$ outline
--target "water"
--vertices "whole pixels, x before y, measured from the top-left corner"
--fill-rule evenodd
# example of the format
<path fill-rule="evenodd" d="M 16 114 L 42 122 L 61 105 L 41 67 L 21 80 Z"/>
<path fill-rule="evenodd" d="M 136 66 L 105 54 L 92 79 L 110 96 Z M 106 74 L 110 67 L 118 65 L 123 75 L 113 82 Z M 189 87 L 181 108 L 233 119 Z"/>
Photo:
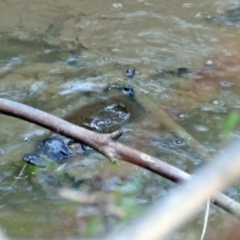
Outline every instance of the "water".
<path fill-rule="evenodd" d="M 131 122 L 124 127 L 125 133 L 120 141 L 164 160 L 186 171 L 190 172 L 202 163 L 203 156 L 193 146 L 189 147 L 188 140 L 180 137 L 168 126 L 165 119 L 159 117 L 159 107 L 205 147 L 212 155 L 225 145 L 227 141 L 223 134 L 224 124 L 232 111 L 239 112 L 239 25 L 205 21 L 205 16 L 215 17 L 224 11 L 238 6 L 238 1 L 180 1 L 171 1 L 165 2 L 140 0 L 136 1 L 123 0 L 118 2 L 107 0 L 103 2 L 92 0 L 90 5 L 88 0 L 35 1 L 31 0 L 17 2 L 9 0 L 1 3 L 0 12 L 0 77 L 0 97 L 6 98 L 25 103 L 62 117 L 75 108 L 76 101 L 84 105 L 93 100 L 96 92 L 100 93 L 106 85 L 121 82 L 134 87 L 136 98 L 146 111 L 141 121 Z M 137 214 L 160 198 L 167 195 L 168 190 L 173 184 L 146 171 L 125 163 L 116 166 L 111 165 L 106 159 L 97 153 L 85 155 L 72 161 L 59 173 L 27 167 L 21 176 L 17 179 L 24 165 L 20 158 L 24 153 L 32 151 L 38 142 L 48 136 L 48 131 L 29 123 L 16 119 L 1 115 L 0 142 L 0 182 L 0 220 L 1 226 L 10 237 L 26 239 L 61 239 L 80 238 L 103 234 L 112 230 L 114 225 L 125 220 L 112 212 L 104 206 L 83 206 L 61 198 L 57 193 L 58 187 L 70 187 L 85 193 L 95 193 L 102 192 L 105 197 L 114 196 L 112 202 L 131 217 Z M 223 220 L 227 217 L 213 206 L 209 226 L 208 238 L 212 239 L 221 235 L 219 228 L 228 229 Z M 199 214 L 191 223 L 172 237 L 176 239 L 190 239 L 192 235 L 199 238 L 202 226 L 203 215 Z M 176 72 L 179 67 L 191 69 L 187 76 L 177 76 Z M 239 185 L 228 193 L 234 198 L 239 199 Z M 134 78 L 126 78 L 126 72 L 129 68 L 137 70 Z M 239 125 L 230 135 L 231 139 L 239 138 Z"/>

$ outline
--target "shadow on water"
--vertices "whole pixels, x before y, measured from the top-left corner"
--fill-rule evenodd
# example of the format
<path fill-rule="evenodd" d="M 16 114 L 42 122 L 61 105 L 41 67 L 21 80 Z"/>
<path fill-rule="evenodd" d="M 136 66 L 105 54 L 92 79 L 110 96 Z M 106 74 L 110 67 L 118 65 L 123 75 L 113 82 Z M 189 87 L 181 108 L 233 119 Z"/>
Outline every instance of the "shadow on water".
<path fill-rule="evenodd" d="M 36 107 L 61 117 L 69 116 L 76 123 L 95 130 L 102 124 L 101 119 L 106 116 L 106 112 L 96 111 L 92 104 L 103 110 L 107 105 L 107 113 L 113 111 L 122 115 L 114 115 L 109 124 L 124 117 L 123 124 L 118 125 L 124 130 L 124 135 L 119 141 L 162 159 L 185 171 L 190 172 L 203 163 L 203 158 L 188 144 L 187 140 L 180 137 L 171 129 L 167 129 L 163 119 L 157 119 L 154 114 L 160 108 L 204 146 L 210 154 L 214 154 L 228 141 L 223 133 L 229 115 L 232 111 L 239 112 L 239 27 L 235 20 L 233 26 L 202 21 L 202 13 L 224 19 L 234 17 L 228 12 L 224 15 L 215 13 L 236 7 L 219 0 L 213 3 L 208 1 L 176 2 L 143 1 L 131 2 L 124 0 L 118 3 L 109 1 L 100 4 L 96 1 L 90 5 L 88 1 L 57 1 L 38 2 L 30 0 L 17 3 L 10 0 L 0 6 L 1 43 L 0 52 L 0 97 L 11 99 Z M 50 136 L 49 131 L 26 122 L 6 116 L 0 115 L 1 126 L 0 131 L 0 225 L 10 237 L 26 239 L 66 239 L 99 236 L 111 231 L 116 224 L 137 215 L 158 199 L 166 196 L 173 184 L 140 168 L 124 163 L 112 165 L 101 155 L 93 151 L 77 155 L 61 165 L 56 165 L 46 169 L 28 165 L 22 172 L 25 163 L 21 160 L 23 154 L 33 151 L 38 143 Z M 59 197 L 57 190 L 63 187 L 72 188 L 84 194 L 99 194 L 105 200 L 96 204 L 78 204 Z M 174 235 L 172 239 L 189 239 L 200 236 L 204 213 L 200 213 L 192 222 Z M 209 239 L 218 238 L 222 232 L 215 229 L 228 229 L 223 218 L 230 218 L 212 206 L 209 228 Z M 130 101 L 117 89 L 105 90 L 109 86 L 133 86 L 136 97 Z M 227 191 L 230 196 L 239 200 L 239 186 L 234 186 Z M 231 139 L 239 138 L 239 125 L 230 134 Z M 127 114 L 130 108 L 133 117 L 130 121 Z M 135 70 L 135 76 L 129 76 L 130 70 Z M 108 204 L 113 204 L 115 211 L 110 209 Z M 144 105 L 140 102 L 144 99 Z"/>

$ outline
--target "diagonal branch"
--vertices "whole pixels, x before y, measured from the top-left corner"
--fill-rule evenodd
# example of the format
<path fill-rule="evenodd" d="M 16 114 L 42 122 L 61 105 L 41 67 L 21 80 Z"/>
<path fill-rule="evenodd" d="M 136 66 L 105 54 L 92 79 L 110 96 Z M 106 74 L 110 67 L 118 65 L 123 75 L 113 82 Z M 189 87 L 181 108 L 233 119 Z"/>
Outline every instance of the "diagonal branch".
<path fill-rule="evenodd" d="M 84 143 L 90 146 L 107 157 L 112 161 L 120 159 L 147 169 L 174 182 L 179 182 L 191 179 L 191 176 L 183 171 L 160 160 L 135 149 L 131 148 L 119 143 L 112 141 L 112 134 L 99 134 L 72 124 L 66 121 L 39 110 L 23 104 L 0 98 L 0 113 L 1 113 L 23 119 L 49 129 L 65 136 Z M 218 194 L 213 200 L 213 203 L 228 212 L 232 214 L 240 220 L 240 204 L 228 197 L 222 194 Z"/>

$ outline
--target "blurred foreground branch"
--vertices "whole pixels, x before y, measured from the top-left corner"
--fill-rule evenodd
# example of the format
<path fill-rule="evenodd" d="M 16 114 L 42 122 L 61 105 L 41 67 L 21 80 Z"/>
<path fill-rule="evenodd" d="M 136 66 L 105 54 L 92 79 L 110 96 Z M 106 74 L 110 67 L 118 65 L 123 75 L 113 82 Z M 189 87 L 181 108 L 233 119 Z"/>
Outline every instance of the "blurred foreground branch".
<path fill-rule="evenodd" d="M 116 142 L 112 141 L 112 134 L 101 134 L 93 132 L 75 125 L 37 109 L 15 102 L 5 99 L 0 98 L 0 112 L 5 114 L 23 119 L 34 123 L 54 131 L 77 141 L 80 141 L 90 146 L 113 161 L 120 159 L 147 169 L 172 181 L 177 182 L 188 180 L 192 177 L 190 175 L 156 158 L 137 150 Z M 240 204 L 228 197 L 222 194 L 218 194 L 214 199 L 214 204 L 220 207 L 240 219 Z"/>
<path fill-rule="evenodd" d="M 240 141 L 239 141 L 219 154 L 216 158 L 194 174 L 194 178 L 190 181 L 185 182 L 176 189 L 172 190 L 169 194 L 163 201 L 161 200 L 157 203 L 146 213 L 139 217 L 139 218 L 134 224 L 108 236 L 105 240 L 121 240 L 125 239 L 138 240 L 154 240 L 165 239 L 170 234 L 184 223 L 201 208 L 206 201 L 215 195 L 221 190 L 234 183 L 240 178 Z"/>
<path fill-rule="evenodd" d="M 9 240 L 9 237 L 8 239 L 4 233 L 3 229 L 0 227 L 0 240 Z"/>

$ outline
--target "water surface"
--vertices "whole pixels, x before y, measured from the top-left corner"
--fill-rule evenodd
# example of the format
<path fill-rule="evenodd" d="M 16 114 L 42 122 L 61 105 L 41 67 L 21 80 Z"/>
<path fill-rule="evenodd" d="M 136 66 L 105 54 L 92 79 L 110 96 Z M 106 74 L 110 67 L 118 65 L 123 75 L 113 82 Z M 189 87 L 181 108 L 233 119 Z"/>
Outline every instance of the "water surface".
<path fill-rule="evenodd" d="M 164 125 L 164 119 L 158 119 L 154 113 L 162 109 L 174 120 L 203 145 L 210 154 L 214 154 L 229 141 L 223 136 L 223 126 L 232 111 L 239 112 L 239 29 L 238 24 L 228 25 L 206 21 L 203 16 L 217 16 L 224 11 L 238 6 L 238 1 L 169 1 L 165 2 L 140 0 L 136 1 L 123 0 L 118 2 L 107 0 L 103 2 L 82 0 L 40 1 L 29 0 L 17 2 L 10 0 L 0 3 L 0 31 L 1 35 L 0 62 L 0 96 L 6 98 L 28 104 L 59 116 L 64 116 L 74 108 L 77 102 L 83 106 L 93 99 L 106 85 L 118 82 L 135 87 L 136 100 L 144 99 L 145 116 L 139 121 L 131 122 L 124 127 L 125 133 L 120 141 L 162 159 L 185 171 L 191 172 L 205 159 L 186 140 L 179 137 Z M 60 174 L 45 170 L 29 167 L 18 177 L 24 165 L 20 157 L 25 153 L 33 150 L 37 143 L 50 134 L 47 130 L 20 120 L 1 115 L 0 142 L 1 165 L 0 174 L 0 223 L 6 234 L 13 238 L 32 239 L 68 239 L 102 235 L 112 230 L 114 225 L 138 214 L 155 201 L 167 195 L 168 189 L 174 186 L 172 183 L 137 167 L 124 163 L 117 165 L 110 164 L 107 159 L 97 153 L 87 154 L 78 159 L 72 160 Z M 72 188 L 84 193 L 101 193 L 105 196 L 113 195 L 113 203 L 125 213 L 125 218 L 102 206 L 85 206 L 74 203 L 59 197 L 56 190 L 60 187 Z M 229 229 L 223 221 L 227 216 L 231 223 L 235 220 L 212 206 L 207 240 L 220 237 L 222 231 L 217 229 Z M 203 220 L 203 212 L 188 225 L 174 235 L 172 239 L 189 239 L 193 236 L 199 239 Z M 189 68 L 192 74 L 185 76 L 179 76 L 175 73 L 179 67 Z M 239 185 L 227 192 L 232 198 L 239 199 Z M 128 68 L 136 69 L 135 78 L 127 78 L 125 73 Z M 229 135 L 232 140 L 239 137 L 239 126 Z"/>

